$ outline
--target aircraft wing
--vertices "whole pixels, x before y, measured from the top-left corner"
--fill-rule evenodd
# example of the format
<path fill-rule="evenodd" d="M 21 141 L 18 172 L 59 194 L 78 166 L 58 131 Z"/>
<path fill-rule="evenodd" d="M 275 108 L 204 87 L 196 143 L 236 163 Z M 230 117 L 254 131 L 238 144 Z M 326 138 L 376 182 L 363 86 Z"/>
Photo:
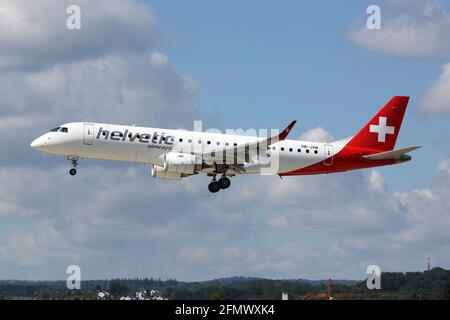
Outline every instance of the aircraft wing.
<path fill-rule="evenodd" d="M 362 157 L 368 160 L 380 160 L 395 159 L 399 159 L 402 155 L 420 148 L 422 146 L 412 146 L 410 147 L 388 151 L 379 153 L 368 155 Z"/>
<path fill-rule="evenodd" d="M 285 140 L 290 132 L 291 132 L 297 121 L 294 120 L 281 132 L 277 135 L 264 139 L 239 145 L 222 148 L 218 148 L 203 154 L 202 153 L 203 160 L 207 163 L 213 163 L 217 162 L 217 159 L 226 159 L 226 161 L 222 160 L 222 163 L 227 164 L 234 167 L 238 171 L 245 171 L 242 165 L 246 162 L 251 162 L 254 157 L 250 156 L 253 150 L 255 155 L 261 150 L 265 151 L 273 144 Z M 231 158 L 231 163 L 228 163 L 230 159 Z"/>

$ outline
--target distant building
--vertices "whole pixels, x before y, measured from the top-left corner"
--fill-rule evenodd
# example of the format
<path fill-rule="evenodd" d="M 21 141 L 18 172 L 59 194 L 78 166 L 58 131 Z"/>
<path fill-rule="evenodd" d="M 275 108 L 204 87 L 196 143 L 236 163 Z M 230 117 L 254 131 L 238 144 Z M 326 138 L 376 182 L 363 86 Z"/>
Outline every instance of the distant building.
<path fill-rule="evenodd" d="M 168 300 L 162 296 L 158 290 L 143 290 L 135 293 L 135 297 L 123 296 L 119 299 L 122 300 Z"/>
<path fill-rule="evenodd" d="M 136 293 L 136 299 L 139 300 L 150 300 L 147 298 L 147 294 L 146 290 L 141 291 L 137 292 Z"/>
<path fill-rule="evenodd" d="M 106 300 L 111 298 L 111 297 L 110 293 L 109 293 L 105 291 L 99 291 L 97 294 L 97 300 Z"/>

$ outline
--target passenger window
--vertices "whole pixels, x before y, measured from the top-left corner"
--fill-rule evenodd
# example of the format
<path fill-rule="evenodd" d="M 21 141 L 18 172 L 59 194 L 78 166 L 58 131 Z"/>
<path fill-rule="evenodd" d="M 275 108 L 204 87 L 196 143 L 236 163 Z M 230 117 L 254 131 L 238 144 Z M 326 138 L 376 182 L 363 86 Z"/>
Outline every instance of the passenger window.
<path fill-rule="evenodd" d="M 301 151 L 301 149 L 296 150 L 300 153 Z"/>
<path fill-rule="evenodd" d="M 227 142 L 226 141 L 225 146 L 229 146 L 229 143 Z"/>
<path fill-rule="evenodd" d="M 210 145 L 211 143 L 211 141 L 207 141 L 207 144 Z"/>
<path fill-rule="evenodd" d="M 179 142 L 183 142 L 183 138 L 182 140 L 180 137 Z"/>
<path fill-rule="evenodd" d="M 313 152 L 316 154 L 318 154 L 318 151 L 316 150 Z"/>
<path fill-rule="evenodd" d="M 288 150 L 291 152 L 294 150 L 291 148 Z"/>
<path fill-rule="evenodd" d="M 188 143 L 192 143 L 192 140 L 190 139 L 189 138 Z"/>
<path fill-rule="evenodd" d="M 272 150 L 276 150 L 276 147 L 272 147 Z"/>
<path fill-rule="evenodd" d="M 310 152 L 308 148 L 306 151 L 306 153 L 309 153 Z"/>
<path fill-rule="evenodd" d="M 284 151 L 286 149 L 283 147 L 281 147 L 281 151 Z"/>
<path fill-rule="evenodd" d="M 220 144 L 220 142 L 215 143 L 219 146 Z"/>
<path fill-rule="evenodd" d="M 237 146 L 237 143 L 234 143 L 234 146 Z"/>

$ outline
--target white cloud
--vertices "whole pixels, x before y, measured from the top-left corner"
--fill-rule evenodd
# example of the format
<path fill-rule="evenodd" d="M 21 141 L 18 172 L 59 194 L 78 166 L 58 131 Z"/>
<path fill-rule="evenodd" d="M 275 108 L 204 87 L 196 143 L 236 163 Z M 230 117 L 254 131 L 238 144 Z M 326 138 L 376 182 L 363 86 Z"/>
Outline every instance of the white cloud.
<path fill-rule="evenodd" d="M 70 0 L 49 0 L 40 2 L 23 0 L 3 0 L 0 4 L 0 70 L 33 69 L 47 67 L 60 63 L 65 63 L 87 59 L 95 59 L 111 53 L 128 53 L 141 52 L 151 47 L 158 36 L 159 30 L 149 9 L 131 0 L 79 0 L 75 3 L 81 8 L 82 30 L 68 30 L 66 26 L 66 8 L 74 2 Z"/>
<path fill-rule="evenodd" d="M 374 169 L 370 171 L 369 178 L 369 187 L 374 191 L 379 192 L 383 192 L 385 189 L 385 182 L 383 176 L 376 170 Z"/>
<path fill-rule="evenodd" d="M 442 71 L 437 81 L 426 90 L 424 94 L 420 98 L 419 103 L 419 107 L 424 111 L 435 114 L 442 114 L 450 112 L 450 63 L 446 63 L 442 68 Z"/>
<path fill-rule="evenodd" d="M 450 189 L 450 175 L 443 161 L 437 172 L 433 185 L 426 189 L 389 193 L 379 171 L 366 171 L 328 176 L 300 177 L 280 180 L 275 177 L 239 177 L 233 182 L 234 188 L 214 196 L 206 193 L 207 178 L 195 177 L 177 183 L 153 180 L 144 168 L 93 166 L 83 162 L 76 180 L 68 176 L 64 166 L 53 169 L 29 169 L 22 167 L 0 167 L 1 202 L 5 201 L 22 208 L 15 214 L 0 206 L 0 217 L 5 224 L 20 219 L 20 213 L 32 208 L 36 213 L 25 217 L 32 228 L 25 231 L 15 223 L 0 238 L 3 247 L 0 262 L 2 266 L 0 277 L 6 278 L 39 276 L 45 279 L 63 277 L 64 268 L 75 261 L 81 265 L 86 276 L 93 278 L 109 276 L 159 276 L 195 280 L 240 274 L 271 277 L 327 277 L 330 272 L 335 276 L 354 278 L 364 261 L 375 261 L 388 268 L 394 255 L 399 267 L 411 266 L 412 254 L 419 261 L 422 255 L 440 255 L 444 265 L 450 262 L 439 254 L 449 243 L 450 220 L 447 213 L 450 209 L 446 199 Z M 273 238 L 274 227 L 280 228 L 289 239 L 287 243 L 265 243 L 266 239 Z M 238 197 L 242 190 L 250 190 L 246 198 Z M 262 213 L 267 218 L 257 219 Z"/>
<path fill-rule="evenodd" d="M 29 160 L 39 156 L 28 149 L 32 139 L 53 127 L 65 122 L 80 121 L 90 121 L 146 125 L 155 127 L 190 128 L 200 112 L 198 104 L 198 87 L 194 80 L 176 70 L 164 53 L 152 51 L 155 43 L 159 41 L 159 31 L 150 9 L 132 0 L 92 1 L 80 1 L 83 22 L 81 31 L 68 31 L 65 27 L 65 6 L 69 1 L 50 0 L 40 3 L 8 0 L 0 2 L 0 130 L 3 139 L 3 149 L 9 148 L 2 156 L 2 164 L 8 164 L 21 162 L 29 164 Z M 102 44 L 103 40 L 110 43 Z"/>
<path fill-rule="evenodd" d="M 32 115 L 46 115 L 58 124 L 64 121 L 75 121 L 82 120 L 86 121 L 136 123 L 158 126 L 163 125 L 177 126 L 188 125 L 197 113 L 197 86 L 192 80 L 176 71 L 170 64 L 154 64 L 146 54 L 138 56 L 130 56 L 126 58 L 119 56 L 110 56 L 103 58 L 56 66 L 49 69 L 18 75 L 12 78 L 7 74 L 0 74 L 0 100 L 4 106 L 0 114 L 11 117 L 25 114 Z"/>
<path fill-rule="evenodd" d="M 51 0 L 41 3 L 6 0 L 0 3 L 0 100 L 2 121 L 26 118 L 27 123 L 34 117 L 45 117 L 45 122 L 34 121 L 35 125 L 40 125 L 42 130 L 65 121 L 87 121 L 132 123 L 178 127 L 190 125 L 194 117 L 198 114 L 197 103 L 198 89 L 194 81 L 171 66 L 165 54 L 151 51 L 159 36 L 159 29 L 150 10 L 145 6 L 131 0 L 92 1 L 84 0 L 78 1 L 82 14 L 82 30 L 68 30 L 65 23 L 67 6 L 73 2 L 64 0 Z M 9 122 L 9 128 L 18 121 Z"/>
<path fill-rule="evenodd" d="M 443 160 L 439 163 L 438 168 L 439 171 L 443 171 L 449 173 L 450 175 L 450 159 L 446 159 L 448 160 Z"/>
<path fill-rule="evenodd" d="M 299 139 L 302 140 L 308 141 L 323 142 L 331 142 L 335 140 L 334 136 L 330 133 L 321 127 L 316 127 L 318 128 L 313 128 L 302 134 Z"/>
<path fill-rule="evenodd" d="M 432 0 L 418 0 L 412 1 L 400 0 L 390 1 L 390 5 L 381 8 L 382 22 L 382 30 L 369 30 L 364 23 L 362 27 L 354 28 L 350 33 L 350 39 L 357 45 L 369 50 L 388 55 L 410 58 L 427 59 L 443 56 L 448 48 L 448 41 L 450 34 L 450 15 L 442 8 Z"/>
<path fill-rule="evenodd" d="M 329 245 L 321 245 L 319 251 L 311 249 L 316 245 L 309 243 L 297 256 L 295 246 L 289 243 L 280 247 L 267 250 L 266 255 L 259 254 L 254 257 L 253 263 L 278 260 L 281 253 L 287 256 L 292 252 L 291 265 L 301 264 L 296 268 L 308 275 L 313 269 L 315 274 L 321 273 L 317 268 L 321 260 L 331 264 L 321 272 L 328 272 L 335 267 L 346 267 L 333 276 L 346 276 L 357 271 L 363 261 L 375 261 L 385 269 L 410 270 L 420 267 L 426 256 L 434 256 L 440 261 L 440 265 L 448 265 L 450 261 L 447 257 L 442 256 L 442 252 L 449 248 L 450 208 L 446 195 L 450 194 L 450 176 L 447 164 L 449 159 L 440 163 L 432 185 L 428 188 L 392 193 L 388 192 L 383 176 L 376 170 L 349 173 L 327 177 L 298 177 L 291 179 L 281 193 L 274 192 L 287 182 L 275 180 L 255 186 L 253 193 L 261 208 L 265 208 L 270 212 L 277 212 L 277 216 L 272 219 L 277 222 L 280 214 L 289 222 L 289 235 L 311 233 L 315 242 L 322 238 L 331 239 Z M 310 193 L 304 196 L 304 189 L 320 189 L 321 193 Z M 273 266 L 272 273 L 278 275 L 280 271 Z M 280 273 L 287 275 L 292 273 L 287 267 L 285 271 Z"/>
<path fill-rule="evenodd" d="M 150 58 L 153 64 L 160 66 L 164 66 L 167 65 L 168 61 L 168 60 L 167 56 L 161 53 L 156 53 L 152 53 Z"/>

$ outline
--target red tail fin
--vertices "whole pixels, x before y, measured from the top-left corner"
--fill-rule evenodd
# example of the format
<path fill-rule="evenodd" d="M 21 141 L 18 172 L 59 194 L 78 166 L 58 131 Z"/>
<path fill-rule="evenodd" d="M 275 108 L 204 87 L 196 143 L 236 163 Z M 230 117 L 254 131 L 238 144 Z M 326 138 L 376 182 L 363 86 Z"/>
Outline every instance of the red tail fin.
<path fill-rule="evenodd" d="M 398 136 L 403 118 L 410 97 L 399 96 L 395 96 L 365 125 L 359 133 L 352 138 L 348 144 L 348 146 L 373 149 L 384 151 L 393 150 Z"/>

